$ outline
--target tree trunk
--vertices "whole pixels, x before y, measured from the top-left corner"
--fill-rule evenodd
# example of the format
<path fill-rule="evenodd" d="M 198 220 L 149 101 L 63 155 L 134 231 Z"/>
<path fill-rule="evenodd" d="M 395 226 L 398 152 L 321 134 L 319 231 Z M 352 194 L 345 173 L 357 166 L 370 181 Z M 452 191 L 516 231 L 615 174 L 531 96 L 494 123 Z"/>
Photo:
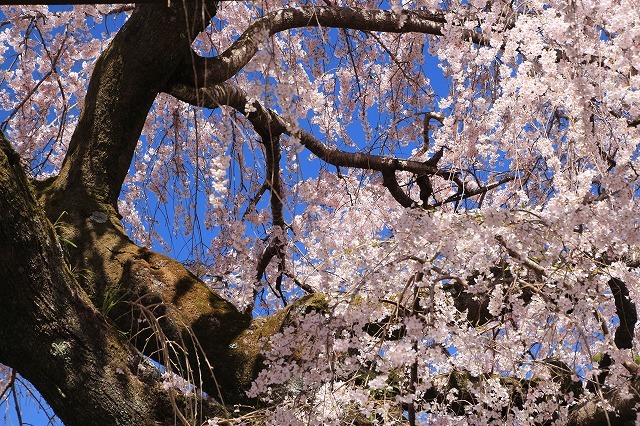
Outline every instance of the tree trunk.
<path fill-rule="evenodd" d="M 0 260 L 0 292 L 3 300 L 0 311 L 0 362 L 14 367 L 38 389 L 63 422 L 69 425 L 132 425 L 174 424 L 173 403 L 178 404 L 170 392 L 164 391 L 161 382 L 138 369 L 142 358 L 129 344 L 126 338 L 98 312 L 77 283 L 64 259 L 61 248 L 54 230 L 37 201 L 22 169 L 21 161 L 2 134 L 0 154 L 0 245 L 4 249 Z"/>

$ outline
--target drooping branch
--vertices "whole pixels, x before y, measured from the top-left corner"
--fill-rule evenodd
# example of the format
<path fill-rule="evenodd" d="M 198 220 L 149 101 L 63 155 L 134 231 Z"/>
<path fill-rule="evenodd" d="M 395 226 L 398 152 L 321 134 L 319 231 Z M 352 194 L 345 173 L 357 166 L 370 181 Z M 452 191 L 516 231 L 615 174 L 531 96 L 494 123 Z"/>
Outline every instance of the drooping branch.
<path fill-rule="evenodd" d="M 15 369 L 11 369 L 10 378 L 0 390 L 0 401 L 2 401 L 5 396 L 6 392 L 13 389 L 15 385 L 15 380 L 17 376 L 17 373 Z"/>
<path fill-rule="evenodd" d="M 0 125 L 4 130 L 7 125 L 12 119 L 18 111 L 22 110 L 27 101 L 35 94 L 40 86 L 52 75 L 57 74 L 56 68 L 61 54 L 63 51 L 68 38 L 68 33 L 63 40 L 57 52 L 52 56 L 43 41 L 43 48 L 47 54 L 51 63 L 50 64 L 50 68 L 29 91 L 7 116 Z"/>
<path fill-rule="evenodd" d="M 261 140 L 265 148 L 265 159 L 267 171 L 266 183 L 270 192 L 270 203 L 272 215 L 272 233 L 271 240 L 263 252 L 258 264 L 256 278 L 257 281 L 261 280 L 265 272 L 273 257 L 277 257 L 279 261 L 278 266 L 278 275 L 276 279 L 276 287 L 271 289 L 286 305 L 286 301 L 281 290 L 281 285 L 283 276 L 285 269 L 285 225 L 282 199 L 283 195 L 280 172 L 281 149 L 280 144 L 279 135 L 261 134 Z"/>

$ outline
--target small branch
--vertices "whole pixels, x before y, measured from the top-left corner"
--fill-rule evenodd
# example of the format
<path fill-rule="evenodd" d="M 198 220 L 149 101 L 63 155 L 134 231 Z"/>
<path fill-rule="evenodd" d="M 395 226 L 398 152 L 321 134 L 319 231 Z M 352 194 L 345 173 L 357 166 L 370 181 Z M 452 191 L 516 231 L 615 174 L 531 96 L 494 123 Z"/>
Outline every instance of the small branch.
<path fill-rule="evenodd" d="M 457 183 L 458 187 L 458 192 L 444 200 L 433 204 L 432 206 L 436 207 L 452 202 L 459 201 L 478 195 L 483 195 L 491 190 L 515 179 L 515 176 L 506 176 L 498 181 L 488 185 L 472 190 L 467 190 L 463 182 L 458 179 Z M 455 183 L 455 179 L 450 179 L 454 180 Z"/>
<path fill-rule="evenodd" d="M 251 210 L 256 208 L 256 206 L 258 202 L 267 190 L 269 188 L 267 182 L 264 182 L 256 193 L 254 197 L 250 200 L 249 204 L 242 218 L 244 220 Z"/>
<path fill-rule="evenodd" d="M 1 124 L 2 129 L 5 129 L 7 125 L 17 112 L 23 108 L 26 103 L 33 95 L 38 89 L 52 74 L 56 72 L 57 63 L 64 48 L 66 42 L 68 38 L 68 32 L 65 37 L 61 44 L 61 45 L 56 54 L 52 58 L 43 40 L 43 45 L 46 52 L 51 62 L 51 69 L 40 79 L 36 85 L 32 87 L 23 99 L 19 103 L 11 112 L 7 117 Z"/>
<path fill-rule="evenodd" d="M 388 189 L 390 193 L 399 204 L 406 208 L 414 207 L 417 203 L 408 196 L 401 188 L 398 183 L 395 175 L 395 171 L 390 170 L 382 172 L 383 178 L 383 185 Z"/>
<path fill-rule="evenodd" d="M 25 425 L 24 424 L 20 407 L 20 402 L 19 402 L 15 386 L 12 386 L 11 391 L 11 392 L 13 396 L 14 404 L 14 408 L 16 415 L 18 423 L 21 426 Z M 12 371 L 14 371 L 13 375 L 15 375 L 15 370 Z"/>
<path fill-rule="evenodd" d="M 423 146 L 420 150 L 415 156 L 419 156 L 427 152 L 430 149 L 429 132 L 431 129 L 431 125 L 430 123 L 432 119 L 436 120 L 442 126 L 445 118 L 444 114 L 431 111 L 429 112 L 422 112 L 415 115 L 423 115 Z"/>
<path fill-rule="evenodd" d="M 270 263 L 273 258 L 278 255 L 279 251 L 278 244 L 279 246 L 279 242 L 275 237 L 270 243 L 263 251 L 258 262 L 256 270 L 256 275 L 255 277 L 256 281 L 260 281 L 265 273 L 266 269 Z"/>
<path fill-rule="evenodd" d="M 120 5 L 120 6 L 113 9 L 104 14 L 106 16 L 114 15 L 117 14 L 129 11 L 133 11 L 136 7 L 133 5 Z"/>
<path fill-rule="evenodd" d="M 501 246 L 505 248 L 510 256 L 518 260 L 526 267 L 535 273 L 538 279 L 540 279 L 548 274 L 542 266 L 530 259 L 526 256 L 518 252 L 507 246 L 506 242 L 501 235 L 496 235 L 495 238 Z"/>
<path fill-rule="evenodd" d="M 11 369 L 11 376 L 8 382 L 4 385 L 2 389 L 0 389 L 0 400 L 3 400 L 2 399 L 8 390 L 13 387 L 16 379 L 17 373 L 15 369 Z"/>
<path fill-rule="evenodd" d="M 316 292 L 317 291 L 307 284 L 300 281 L 293 274 L 289 272 L 285 271 L 284 275 L 293 280 L 294 283 L 299 287 L 309 294 L 315 294 Z"/>

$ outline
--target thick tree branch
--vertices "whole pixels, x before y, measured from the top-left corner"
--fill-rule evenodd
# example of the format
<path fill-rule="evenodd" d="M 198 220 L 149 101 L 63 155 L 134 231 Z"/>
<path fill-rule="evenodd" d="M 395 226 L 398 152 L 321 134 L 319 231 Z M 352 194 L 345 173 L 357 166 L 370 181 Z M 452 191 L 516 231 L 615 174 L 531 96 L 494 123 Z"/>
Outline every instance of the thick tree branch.
<path fill-rule="evenodd" d="M 287 123 L 276 113 L 264 107 L 258 101 L 250 101 L 242 89 L 226 83 L 196 90 L 184 84 L 175 84 L 169 87 L 165 88 L 165 92 L 183 101 L 193 105 L 214 109 L 224 105 L 232 107 L 247 117 L 259 134 L 264 132 L 274 135 L 284 134 L 297 139 L 314 154 L 324 161 L 333 165 L 380 171 L 407 171 L 419 174 L 429 174 L 448 178 L 452 175 L 452 171 L 435 167 L 421 162 L 356 152 L 348 152 L 328 146 L 312 135 Z"/>
<path fill-rule="evenodd" d="M 183 346 L 183 350 L 172 354 L 171 361 L 184 370 L 200 371 L 195 376 L 196 384 L 212 396 L 227 403 L 247 403 L 245 393 L 254 377 L 254 371 L 245 371 L 243 364 L 248 361 L 239 346 L 235 352 L 232 344 L 250 325 L 251 317 L 238 311 L 235 306 L 214 293 L 179 262 L 135 244 L 127 236 L 115 212 L 111 211 L 107 204 L 99 203 L 87 196 L 69 193 L 67 197 L 52 204 L 43 198 L 48 217 L 58 218 L 64 211 L 63 221 L 57 230 L 66 241 L 74 244 L 67 248 L 71 264 L 77 271 L 91 271 L 78 277 L 95 307 L 113 304 L 108 315 L 122 331 L 135 338 L 134 344 L 143 353 L 161 363 L 170 361 L 162 354 L 163 345 L 167 343 Z M 207 370 L 205 357 L 213 367 L 213 375 Z"/>
<path fill-rule="evenodd" d="M 272 12 L 257 20 L 227 49 L 219 56 L 212 58 L 206 58 L 196 55 L 185 57 L 186 63 L 179 75 L 176 76 L 178 80 L 197 87 L 209 86 L 222 83 L 237 74 L 254 56 L 263 44 L 274 34 L 291 29 L 307 27 L 325 27 L 371 31 L 402 33 L 414 32 L 427 34 L 440 35 L 444 22 L 443 14 L 424 11 L 412 11 L 404 10 L 399 13 L 389 11 L 339 7 L 303 6 L 301 7 L 284 9 Z"/>
<path fill-rule="evenodd" d="M 150 4 L 138 5 L 131 16 L 98 60 L 91 78 L 80 120 L 73 135 L 60 173 L 55 182 L 55 187 L 61 196 L 64 190 L 85 192 L 96 200 L 109 203 L 114 207 L 132 160 L 133 154 L 149 110 L 158 92 L 185 56 L 189 55 L 191 42 L 204 26 L 203 17 L 211 17 L 215 12 L 214 2 L 207 1 L 208 7 L 200 0 L 173 2 L 170 8 L 163 4 Z"/>
<path fill-rule="evenodd" d="M 635 304 L 630 299 L 628 287 L 622 280 L 616 278 L 612 278 L 607 282 L 610 288 L 614 299 L 617 314 L 620 322 L 614 337 L 616 346 L 620 349 L 631 349 L 633 345 L 634 334 L 637 321 L 637 313 Z"/>
<path fill-rule="evenodd" d="M 262 192 L 270 189 L 274 236 L 257 265 L 257 280 L 261 278 L 274 256 L 279 258 L 278 280 L 291 275 L 285 270 L 283 196 L 280 180 L 280 135 L 288 135 L 328 164 L 380 171 L 386 188 L 401 205 L 409 208 L 416 204 L 397 182 L 396 171 L 413 172 L 424 206 L 433 194 L 430 179 L 435 175 L 457 186 L 458 192 L 431 207 L 483 194 L 513 178 L 508 176 L 482 188 L 467 190 L 458 170 L 439 168 L 436 161 L 419 162 L 337 149 L 301 129 L 225 82 L 241 70 L 273 34 L 295 28 L 314 27 L 441 35 L 446 23 L 443 15 L 420 11 L 389 11 L 307 6 L 277 11 L 257 20 L 232 46 L 216 58 L 199 58 L 188 46 L 216 8 L 207 11 L 195 0 L 175 3 L 173 8 L 140 5 L 97 63 L 77 130 L 74 134 L 60 176 L 40 185 L 40 207 L 20 167 L 20 160 L 3 137 L 0 143 L 0 245 L 10 249 L 0 254 L 0 292 L 6 296 L 0 311 L 0 361 L 14 366 L 37 386 L 59 415 L 68 424 L 173 424 L 176 416 L 185 425 L 189 420 L 178 413 L 183 404 L 153 376 L 140 371 L 141 352 L 167 365 L 177 365 L 197 374 L 193 383 L 224 403 L 251 403 L 244 393 L 261 367 L 263 342 L 289 323 L 295 315 L 327 303 L 319 293 L 271 317 L 254 320 L 217 295 L 175 261 L 130 242 L 118 220 L 115 206 L 145 119 L 155 96 L 161 89 L 193 105 L 214 108 L 226 104 L 245 115 L 261 138 L 266 150 L 267 176 Z M 473 404 L 479 380 L 496 379 L 509 388 L 515 407 L 522 408 L 528 393 L 542 382 L 495 375 L 473 376 L 466 371 L 454 371 L 442 389 L 431 388 L 425 397 L 448 405 L 455 414 L 464 415 Z M 614 340 L 618 349 L 632 349 L 637 313 L 626 283 L 614 278 L 608 282 L 620 321 Z M 497 317 L 488 311 L 488 298 L 472 298 L 464 280 L 441 273 L 435 281 L 452 280 L 455 305 L 477 328 L 508 313 L 508 306 Z M 607 353 L 608 364 L 600 361 L 597 391 L 626 421 L 636 417 L 638 366 L 631 362 L 623 363 L 631 375 L 633 398 L 625 401 L 623 391 L 608 389 L 605 379 L 613 359 Z M 596 398 L 580 406 L 569 407 L 572 424 L 601 424 L 615 417 L 595 405 Z M 535 360 L 549 363 L 552 378 L 566 394 L 584 392 L 571 367 L 551 360 Z M 526 267 L 533 282 L 549 279 L 544 268 L 497 236 L 508 255 Z M 64 256 L 52 226 L 44 216 L 43 208 L 51 220 L 64 214 L 69 229 L 56 229 L 73 243 Z M 395 320 L 408 315 L 422 318 L 416 290 L 413 308 L 396 303 Z M 507 268 L 501 268 L 502 275 L 493 274 L 492 282 L 521 283 Z M 415 392 L 419 379 L 416 361 L 410 371 L 409 395 Z M 462 36 L 475 43 L 486 44 L 482 34 L 469 29 Z M 415 406 L 408 405 L 409 423 L 416 423 Z M 521 295 L 526 304 L 531 295 L 526 282 Z M 445 399 L 453 388 L 459 391 L 454 403 Z M 428 116 L 422 133 L 428 150 Z M 181 350 L 170 353 L 162 345 L 179 345 Z M 74 277 L 69 266 L 88 273 Z M 201 368 L 205 356 L 213 369 Z M 132 337 L 128 341 L 115 327 Z M 613 169 L 613 157 L 605 159 Z M 59 59 L 48 55 L 54 65 Z"/>
<path fill-rule="evenodd" d="M 64 214 L 66 239 L 76 245 L 68 250 L 71 263 L 76 270 L 89 272 L 81 277 L 81 284 L 95 306 L 105 306 L 112 302 L 110 294 L 123 302 L 111 310 L 112 318 L 122 330 L 137 338 L 136 343 L 140 351 L 161 361 L 158 342 L 153 333 L 161 331 L 164 337 L 173 343 L 191 342 L 182 355 L 176 353 L 172 361 L 179 365 L 197 368 L 203 353 L 214 366 L 216 377 L 203 373 L 201 382 L 195 383 L 214 397 L 220 397 L 218 383 L 222 389 L 222 398 L 229 402 L 241 402 L 247 400 L 244 393 L 254 374 L 243 370 L 246 359 L 240 352 L 233 354 L 228 345 L 249 325 L 250 318 L 239 312 L 233 305 L 214 294 L 178 262 L 135 245 L 126 235 L 118 218 L 116 203 L 149 109 L 158 92 L 190 49 L 190 44 L 215 9 L 211 1 L 208 10 L 200 0 L 185 2 L 174 2 L 171 8 L 161 5 L 139 5 L 98 61 L 91 79 L 82 114 L 60 173 L 54 180 L 39 183 L 40 199 L 51 221 Z M 136 316 L 145 310 L 161 318 L 161 330 L 153 330 L 138 322 Z M 134 317 L 128 314 L 134 306 Z"/>
<path fill-rule="evenodd" d="M 327 145 L 308 132 L 286 122 L 280 115 L 265 107 L 259 102 L 248 98 L 245 92 L 239 87 L 226 83 L 204 87 L 197 89 L 182 82 L 165 87 L 164 91 L 180 100 L 195 106 L 214 109 L 224 105 L 235 109 L 247 117 L 258 134 L 272 136 L 284 134 L 295 138 L 310 151 L 322 160 L 332 165 L 379 171 L 383 174 L 384 184 L 397 201 L 406 208 L 417 204 L 400 189 L 394 175 L 395 171 L 407 171 L 419 175 L 438 176 L 446 180 L 455 181 L 462 190 L 438 205 L 484 193 L 513 179 L 514 177 L 508 176 L 488 186 L 465 192 L 457 172 L 446 168 L 439 168 L 430 161 L 422 162 L 357 152 L 347 152 Z"/>
<path fill-rule="evenodd" d="M 406 208 L 412 207 L 416 204 L 402 189 L 398 183 L 395 175 L 395 171 L 382 171 L 383 179 L 383 184 L 389 191 L 389 192 L 399 204 Z"/>
<path fill-rule="evenodd" d="M 502 247 L 504 247 L 508 254 L 512 257 L 517 260 L 521 263 L 528 269 L 535 273 L 537 279 L 541 280 L 543 277 L 547 276 L 547 273 L 543 267 L 531 259 L 526 255 L 515 250 L 507 245 L 506 241 L 502 235 L 496 235 L 495 238 Z"/>

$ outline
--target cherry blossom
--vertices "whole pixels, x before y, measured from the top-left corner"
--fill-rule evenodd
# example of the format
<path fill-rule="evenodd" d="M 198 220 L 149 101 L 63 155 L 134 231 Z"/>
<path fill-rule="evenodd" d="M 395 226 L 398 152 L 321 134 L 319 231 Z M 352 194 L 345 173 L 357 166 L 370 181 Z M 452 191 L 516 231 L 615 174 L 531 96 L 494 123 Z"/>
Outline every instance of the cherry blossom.
<path fill-rule="evenodd" d="M 635 300 L 639 300 L 638 155 L 640 112 L 640 10 L 631 1 L 449 1 L 375 2 L 354 0 L 315 2 L 220 2 L 216 16 L 192 44 L 201 61 L 225 61 L 229 74 L 199 91 L 170 81 L 150 109 L 116 206 L 130 237 L 143 246 L 163 250 L 184 263 L 215 292 L 252 316 L 290 315 L 290 324 L 264 339 L 264 365 L 249 391 L 267 424 L 343 424 L 361 419 L 379 423 L 444 424 L 581 424 L 577 412 L 594 401 L 613 411 L 611 392 L 637 405 L 638 346 Z M 4 62 L 0 91 L 3 127 L 32 178 L 41 181 L 59 173 L 83 107 L 85 93 L 96 62 L 133 8 L 128 6 L 88 5 L 53 12 L 45 6 L 1 7 L 0 52 Z M 363 22 L 333 24 L 331 12 L 338 10 L 368 16 Z M 298 312 L 291 302 L 323 294 L 323 305 Z M 166 373 L 166 388 L 194 389 L 184 378 Z M 0 390 L 11 370 L 0 365 Z M 286 14 L 314 18 L 300 23 Z"/>

